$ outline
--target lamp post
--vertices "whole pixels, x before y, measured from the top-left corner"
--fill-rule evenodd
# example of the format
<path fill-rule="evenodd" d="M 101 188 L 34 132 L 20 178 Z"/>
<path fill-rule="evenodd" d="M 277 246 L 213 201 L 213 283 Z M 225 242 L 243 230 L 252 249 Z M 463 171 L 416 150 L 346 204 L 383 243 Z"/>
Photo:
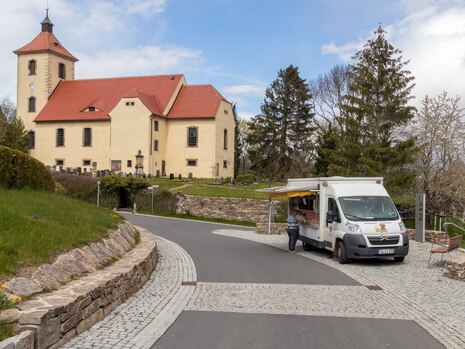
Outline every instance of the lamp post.
<path fill-rule="evenodd" d="M 268 180 L 269 188 L 271 187 L 271 183 L 272 169 L 270 150 L 269 144 L 267 141 L 268 145 L 266 148 L 266 154 L 265 152 L 262 159 L 267 160 L 269 169 Z M 268 235 L 271 235 L 271 224 L 272 210 L 272 206 L 271 195 L 269 195 L 268 206 Z"/>

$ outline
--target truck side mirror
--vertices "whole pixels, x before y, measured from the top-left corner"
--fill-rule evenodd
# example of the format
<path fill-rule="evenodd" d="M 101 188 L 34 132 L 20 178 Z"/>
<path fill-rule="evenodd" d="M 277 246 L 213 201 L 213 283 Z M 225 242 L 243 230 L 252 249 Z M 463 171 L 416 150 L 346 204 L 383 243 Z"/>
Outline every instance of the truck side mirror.
<path fill-rule="evenodd" d="M 334 221 L 334 213 L 332 212 L 327 212 L 326 217 L 326 223 L 327 225 L 333 223 Z"/>

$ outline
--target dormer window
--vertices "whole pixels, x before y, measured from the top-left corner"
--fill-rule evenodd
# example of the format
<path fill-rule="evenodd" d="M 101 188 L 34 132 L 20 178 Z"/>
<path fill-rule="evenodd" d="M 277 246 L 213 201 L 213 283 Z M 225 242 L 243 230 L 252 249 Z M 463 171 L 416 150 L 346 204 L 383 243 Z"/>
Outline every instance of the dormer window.
<path fill-rule="evenodd" d="M 60 79 L 66 79 L 66 73 L 65 64 L 63 63 L 59 63 L 59 67 L 58 74 Z"/>
<path fill-rule="evenodd" d="M 30 60 L 28 63 L 29 76 L 30 75 L 36 75 L 36 61 L 34 60 Z"/>
<path fill-rule="evenodd" d="M 95 112 L 96 110 L 96 108 L 92 106 L 90 107 L 88 107 L 88 112 Z"/>

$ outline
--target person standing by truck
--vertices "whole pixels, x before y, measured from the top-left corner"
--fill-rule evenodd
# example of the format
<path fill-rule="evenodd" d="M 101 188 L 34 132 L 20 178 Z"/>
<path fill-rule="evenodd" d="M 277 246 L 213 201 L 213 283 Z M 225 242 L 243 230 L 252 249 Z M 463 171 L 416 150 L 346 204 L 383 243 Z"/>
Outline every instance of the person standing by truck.
<path fill-rule="evenodd" d="M 288 246 L 290 252 L 293 253 L 295 250 L 296 243 L 299 237 L 299 223 L 296 217 L 296 213 L 293 211 L 291 211 L 287 218 L 288 227 L 287 231 L 289 239 Z"/>

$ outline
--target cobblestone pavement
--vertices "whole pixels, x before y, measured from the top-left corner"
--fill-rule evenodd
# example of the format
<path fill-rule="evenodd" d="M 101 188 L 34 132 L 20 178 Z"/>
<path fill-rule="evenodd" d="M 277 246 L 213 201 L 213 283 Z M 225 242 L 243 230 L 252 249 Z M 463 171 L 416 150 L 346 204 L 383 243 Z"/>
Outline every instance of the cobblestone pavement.
<path fill-rule="evenodd" d="M 150 348 L 153 344 L 168 328 L 175 320 L 185 307 L 194 292 L 195 286 L 181 286 L 183 281 L 193 281 L 197 279 L 195 266 L 190 256 L 178 245 L 162 238 L 156 237 L 157 245 L 159 254 L 157 267 L 147 284 L 125 303 L 116 308 L 108 317 L 96 324 L 88 331 L 74 338 L 61 348 L 74 348 L 78 349 L 95 348 L 135 348 L 139 349 Z"/>
<path fill-rule="evenodd" d="M 341 271 L 359 282 L 363 286 L 345 286 L 273 284 L 199 282 L 196 286 L 183 286 L 182 281 L 196 281 L 196 269 L 191 257 L 178 245 L 162 238 L 157 237 L 159 260 L 157 267 L 151 278 L 141 290 L 102 321 L 67 344 L 62 348 L 150 348 L 163 334 L 183 310 L 327 316 L 414 320 L 447 348 L 456 349 L 465 348 L 465 325 L 463 321 L 465 313 L 464 283 L 443 277 L 441 267 L 427 268 L 427 262 L 429 245 L 412 242 L 410 252 L 404 263 L 382 262 L 358 262 L 342 266 L 330 257 L 330 253 L 299 250 L 296 254 L 325 264 Z M 250 231 L 228 230 L 215 230 L 216 234 L 245 239 L 287 249 L 287 235 L 261 235 Z M 381 290 L 371 290 L 366 286 L 379 286 Z M 300 297 L 287 297 L 291 293 Z"/>
<path fill-rule="evenodd" d="M 465 286 L 463 282 L 443 277 L 441 267 L 427 268 L 430 244 L 423 244 L 411 241 L 409 254 L 404 263 L 395 263 L 391 261 L 359 262 L 343 265 L 332 259 L 330 253 L 320 252 L 306 252 L 301 250 L 296 254 L 318 261 L 341 271 L 366 286 L 379 285 L 383 290 L 370 291 L 365 287 L 331 286 L 320 286 L 328 289 L 331 295 L 310 303 L 289 304 L 290 313 L 314 315 L 361 316 L 369 318 L 394 318 L 414 320 L 447 348 L 465 348 Z M 236 297 L 240 297 L 242 293 L 236 290 L 237 286 L 216 284 L 200 284 L 188 307 L 194 310 L 214 310 L 219 297 L 225 301 L 233 299 L 231 292 Z M 228 230 L 216 230 L 216 234 L 246 239 L 274 246 L 287 250 L 287 235 L 263 235 L 248 231 Z M 287 301 L 282 297 L 279 285 L 264 285 L 265 293 L 277 294 L 276 304 Z M 297 294 L 303 293 L 307 299 L 312 299 L 311 289 L 318 286 L 285 285 L 293 288 Z M 279 313 L 283 307 L 266 304 L 253 308 L 255 312 L 268 312 L 264 309 L 275 309 Z M 238 311 L 239 300 L 227 303 L 229 311 Z M 255 284 L 256 290 L 249 290 L 252 298 L 261 286 Z M 212 304 L 204 304 L 203 300 L 206 296 L 212 300 Z M 338 290 L 345 292 L 344 296 L 338 295 Z M 373 312 L 373 305 L 378 312 Z M 250 289 L 255 286 L 249 284 Z M 217 293 L 224 293 L 220 297 Z M 230 292 L 230 296 L 224 294 Z"/>

